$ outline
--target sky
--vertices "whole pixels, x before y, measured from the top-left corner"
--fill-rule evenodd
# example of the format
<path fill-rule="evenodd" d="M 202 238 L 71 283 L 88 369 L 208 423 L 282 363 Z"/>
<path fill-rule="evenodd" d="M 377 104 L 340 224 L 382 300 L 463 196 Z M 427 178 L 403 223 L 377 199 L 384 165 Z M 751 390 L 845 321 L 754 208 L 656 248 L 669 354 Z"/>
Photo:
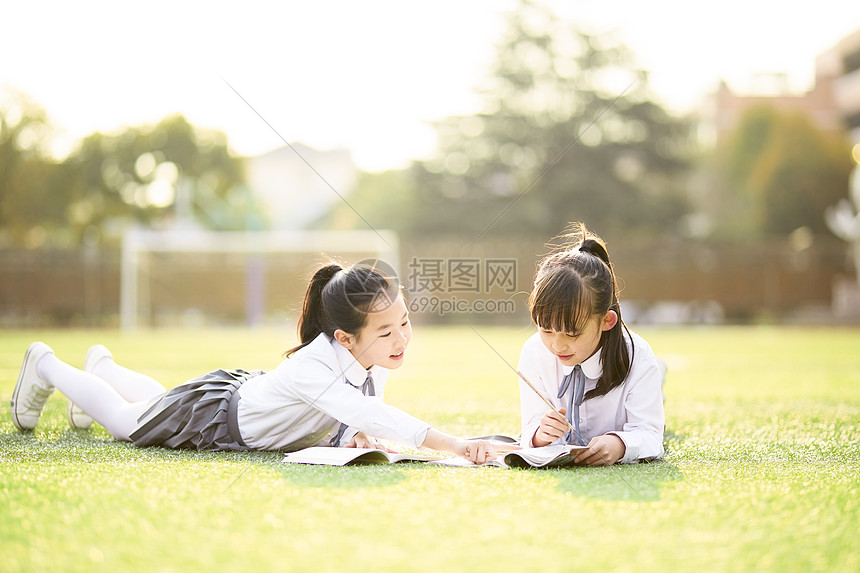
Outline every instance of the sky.
<path fill-rule="evenodd" d="M 43 107 L 57 132 L 55 152 L 67 152 L 78 139 L 94 131 L 113 132 L 125 125 L 153 124 L 170 113 L 183 113 L 193 124 L 225 131 L 238 155 L 256 155 L 295 141 L 321 149 L 348 147 L 360 169 L 372 171 L 403 167 L 412 159 L 428 156 L 436 145 L 431 121 L 481 110 L 476 90 L 488 73 L 506 13 L 516 4 L 512 0 L 424 1 L 210 2 L 168 2 L 159 0 L 137 3 L 92 1 L 46 2 L 35 0 L 0 8 L 0 104 L 10 89 L 25 93 Z M 785 1 L 739 0 L 706 3 L 672 0 L 614 0 L 548 0 L 560 17 L 598 32 L 608 32 L 631 49 L 637 65 L 650 71 L 650 87 L 662 103 L 679 114 L 696 108 L 723 78 L 737 92 L 749 91 L 756 73 L 786 73 L 792 90 L 800 92 L 812 87 L 815 57 L 860 26 L 860 3 L 855 0 L 821 0 L 791 9 Z"/>

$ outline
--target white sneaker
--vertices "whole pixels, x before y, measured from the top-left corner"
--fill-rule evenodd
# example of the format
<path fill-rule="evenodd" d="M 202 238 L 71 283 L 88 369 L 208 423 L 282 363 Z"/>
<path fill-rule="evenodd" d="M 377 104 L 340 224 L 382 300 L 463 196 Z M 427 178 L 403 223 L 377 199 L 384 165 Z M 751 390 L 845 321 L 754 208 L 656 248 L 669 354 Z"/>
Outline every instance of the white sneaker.
<path fill-rule="evenodd" d="M 67 418 L 71 427 L 79 429 L 89 429 L 95 420 L 70 400 L 67 409 Z M 92 374 L 95 366 L 102 358 L 108 357 L 113 358 L 110 352 L 104 345 L 94 345 L 88 351 L 84 363 L 84 371 Z"/>
<path fill-rule="evenodd" d="M 27 349 L 22 366 L 11 400 L 11 411 L 13 424 L 20 430 L 27 431 L 35 428 L 47 400 L 55 389 L 50 383 L 39 379 L 36 365 L 41 358 L 49 354 L 53 354 L 53 349 L 41 342 L 34 342 Z"/>
<path fill-rule="evenodd" d="M 104 358 L 112 358 L 112 353 L 103 345 L 94 345 L 88 349 L 84 363 L 84 372 L 93 373 L 95 367 L 98 362 Z"/>
<path fill-rule="evenodd" d="M 71 427 L 73 428 L 86 430 L 90 428 L 94 420 L 78 406 L 69 399 L 67 410 L 67 418 Z"/>

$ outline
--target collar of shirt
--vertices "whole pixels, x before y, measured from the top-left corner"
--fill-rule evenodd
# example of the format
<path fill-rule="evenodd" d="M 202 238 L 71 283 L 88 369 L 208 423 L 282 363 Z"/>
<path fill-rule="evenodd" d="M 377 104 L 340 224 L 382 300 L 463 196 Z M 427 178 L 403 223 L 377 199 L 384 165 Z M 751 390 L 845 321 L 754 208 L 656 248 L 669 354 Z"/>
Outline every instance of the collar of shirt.
<path fill-rule="evenodd" d="M 374 381 L 379 382 L 379 375 L 384 368 L 374 365 L 368 370 L 365 369 L 349 350 L 340 345 L 336 340 L 332 338 L 331 345 L 334 350 L 337 360 L 338 366 L 343 373 L 346 381 L 353 386 L 360 388 L 365 383 L 368 372 L 373 375 Z"/>
<path fill-rule="evenodd" d="M 594 380 L 599 379 L 602 374 L 602 363 L 600 357 L 600 348 L 591 356 L 580 364 L 581 368 L 587 379 Z M 563 375 L 566 376 L 574 369 L 575 365 L 569 366 L 562 364 Z"/>

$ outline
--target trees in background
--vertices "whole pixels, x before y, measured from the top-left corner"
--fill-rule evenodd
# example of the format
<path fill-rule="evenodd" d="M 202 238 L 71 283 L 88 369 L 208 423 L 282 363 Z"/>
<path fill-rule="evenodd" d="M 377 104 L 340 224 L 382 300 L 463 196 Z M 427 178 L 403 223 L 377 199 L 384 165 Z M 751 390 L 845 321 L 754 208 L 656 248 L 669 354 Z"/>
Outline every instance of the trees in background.
<path fill-rule="evenodd" d="M 406 237 L 449 235 L 476 238 L 480 235 L 515 235 L 525 233 L 550 236 L 563 230 L 569 221 L 582 220 L 601 233 L 615 232 L 660 234 L 673 231 L 687 209 L 683 175 L 689 166 L 690 124 L 669 114 L 649 97 L 647 75 L 631 66 L 629 53 L 622 47 L 584 32 L 557 18 L 548 7 L 524 0 L 512 11 L 490 75 L 482 87 L 483 109 L 474 115 L 451 117 L 436 123 L 438 150 L 430 160 L 414 162 L 404 175 L 381 174 L 364 177 L 350 203 L 364 215 L 373 217 L 371 224 L 397 230 Z M 341 204 L 327 220 L 358 226 L 365 224 Z"/>
<path fill-rule="evenodd" d="M 733 138 L 716 148 L 698 149 L 688 120 L 673 117 L 650 98 L 646 75 L 634 69 L 624 48 L 560 22 L 548 8 L 523 0 L 511 14 L 489 78 L 483 85 L 484 110 L 473 115 L 448 118 L 437 123 L 438 148 L 434 158 L 414 163 L 406 173 L 365 175 L 350 202 L 375 227 L 393 228 L 408 238 L 440 234 L 468 236 L 531 233 L 546 237 L 562 230 L 569 220 L 583 220 L 600 233 L 620 236 L 675 234 L 701 239 L 744 240 L 788 235 L 797 230 L 827 234 L 824 211 L 846 195 L 851 162 L 849 145 L 843 133 L 819 130 L 803 113 L 786 114 L 770 107 L 753 108 L 744 116 Z M 348 207 L 340 205 L 324 224 L 366 226 Z"/>
<path fill-rule="evenodd" d="M 64 205 L 69 203 L 68 189 L 61 189 L 61 196 L 56 196 L 53 190 L 63 180 L 61 167 L 50 159 L 48 147 L 52 132 L 44 110 L 21 93 L 10 93 L 7 104 L 0 114 L 0 243 L 38 243 L 44 240 L 47 230 L 62 227 L 64 223 Z"/>
<path fill-rule="evenodd" d="M 752 108 L 743 115 L 734 134 L 717 153 L 712 164 L 715 181 L 707 201 L 701 208 L 711 218 L 716 235 L 744 239 L 788 235 L 800 228 L 805 228 L 816 234 L 829 234 L 825 219 L 826 209 L 846 196 L 850 172 L 853 167 L 850 152 L 851 146 L 844 134 L 824 131 L 816 127 L 806 114 L 798 112 L 786 113 L 769 106 L 764 105 Z"/>
<path fill-rule="evenodd" d="M 122 228 L 133 222 L 152 225 L 180 215 L 213 229 L 243 229 L 249 219 L 260 220 L 260 210 L 248 189 L 244 185 L 243 161 L 230 153 L 226 136 L 220 132 L 193 127 L 182 115 L 168 116 L 155 125 L 124 128 L 112 134 L 94 133 L 86 137 L 62 161 L 53 157 L 49 149 L 52 131 L 43 110 L 24 96 L 16 93 L 4 110 L 0 110 L 0 243 L 35 247 L 46 243 L 64 246 L 79 244 L 85 237 L 118 236 Z"/>
<path fill-rule="evenodd" d="M 435 158 L 413 165 L 415 207 L 423 215 L 414 219 L 414 233 L 446 232 L 474 236 L 486 230 L 490 235 L 530 232 L 549 236 L 562 230 L 570 220 L 582 220 L 599 232 L 658 233 L 674 230 L 687 208 L 682 176 L 688 167 L 689 124 L 671 116 L 649 97 L 647 74 L 633 68 L 627 50 L 560 20 L 546 7 L 523 0 L 508 20 L 508 29 L 498 50 L 492 74 L 483 89 L 485 110 L 475 115 L 450 118 L 437 124 L 439 146 Z"/>
<path fill-rule="evenodd" d="M 749 110 L 729 143 L 709 155 L 704 176 L 690 182 L 695 146 L 690 121 L 672 116 L 650 97 L 647 74 L 634 68 L 626 48 L 560 21 L 549 8 L 529 0 L 520 0 L 511 13 L 490 74 L 482 84 L 483 108 L 476 114 L 446 118 L 435 125 L 439 143 L 435 155 L 402 171 L 360 174 L 356 191 L 316 224 L 326 228 L 392 228 L 407 238 L 440 235 L 467 237 L 527 234 L 550 236 L 561 231 L 570 220 L 582 220 L 599 233 L 625 237 L 683 232 L 692 236 L 747 239 L 790 234 L 800 227 L 825 234 L 824 210 L 845 196 L 851 163 L 847 143 L 835 133 L 821 132 L 803 115 L 786 115 L 768 107 Z M 192 126 L 180 115 L 170 116 L 155 125 L 128 127 L 111 134 L 95 133 L 82 140 L 64 159 L 56 159 L 49 150 L 53 132 L 43 109 L 17 93 L 0 112 L 0 245 L 76 244 L 90 233 L 114 236 L 129 222 L 156 225 L 176 216 L 215 229 L 262 228 L 265 214 L 244 182 L 242 159 L 231 155 L 225 134 Z"/>
<path fill-rule="evenodd" d="M 243 228 L 243 220 L 236 220 L 237 211 L 232 207 L 244 204 L 244 191 L 241 187 L 244 177 L 242 160 L 229 154 L 227 138 L 223 133 L 194 127 L 181 115 L 171 115 L 154 126 L 130 127 L 114 135 L 95 133 L 85 138 L 65 162 L 79 196 L 87 197 L 75 220 L 77 226 L 102 225 L 109 219 L 127 217 L 148 224 L 170 213 L 171 218 L 178 214 L 201 222 L 204 226 L 217 229 Z M 177 192 L 188 196 L 177 198 Z"/>

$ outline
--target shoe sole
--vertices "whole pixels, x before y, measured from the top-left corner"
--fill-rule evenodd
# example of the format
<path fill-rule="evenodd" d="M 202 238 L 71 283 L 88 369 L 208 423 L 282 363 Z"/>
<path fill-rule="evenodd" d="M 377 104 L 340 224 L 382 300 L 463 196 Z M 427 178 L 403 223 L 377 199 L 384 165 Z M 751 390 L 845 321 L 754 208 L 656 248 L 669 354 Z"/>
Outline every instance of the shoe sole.
<path fill-rule="evenodd" d="M 13 423 L 20 431 L 32 431 L 35 427 L 31 428 L 23 427 L 18 419 L 15 406 L 17 404 L 22 386 L 22 383 L 28 370 L 31 355 L 38 346 L 36 345 L 30 345 L 27 349 L 19 376 L 15 387 L 13 391 L 13 395 L 10 403 L 11 415 Z"/>

